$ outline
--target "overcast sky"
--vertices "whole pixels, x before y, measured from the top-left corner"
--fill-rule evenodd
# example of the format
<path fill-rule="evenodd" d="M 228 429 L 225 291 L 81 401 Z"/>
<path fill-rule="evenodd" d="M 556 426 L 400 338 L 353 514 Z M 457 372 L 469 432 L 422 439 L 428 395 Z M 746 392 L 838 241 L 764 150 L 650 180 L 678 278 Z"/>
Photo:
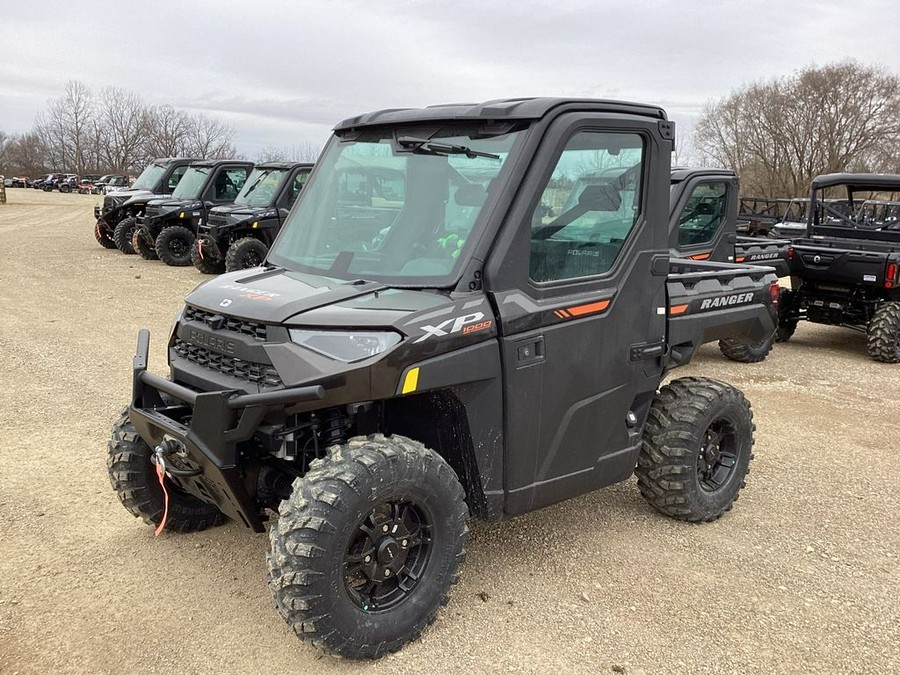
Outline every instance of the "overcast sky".
<path fill-rule="evenodd" d="M 222 119 L 235 126 L 237 149 L 252 159 L 263 146 L 321 145 L 336 121 L 372 109 L 535 95 L 583 96 L 632 100 L 662 105 L 683 128 L 689 128 L 708 99 L 721 97 L 750 81 L 789 73 L 804 66 L 851 58 L 900 72 L 900 44 L 896 1 L 874 0 L 847 2 L 712 0 L 581 2 L 571 0 L 496 2 L 391 0 L 294 2 L 242 0 L 119 2 L 23 2 L 3 0 L 0 4 L 0 130 L 12 133 L 27 131 L 48 100 L 61 95 L 66 81 L 75 78 L 95 89 L 111 84 L 137 91 L 150 104 L 169 104 Z"/>

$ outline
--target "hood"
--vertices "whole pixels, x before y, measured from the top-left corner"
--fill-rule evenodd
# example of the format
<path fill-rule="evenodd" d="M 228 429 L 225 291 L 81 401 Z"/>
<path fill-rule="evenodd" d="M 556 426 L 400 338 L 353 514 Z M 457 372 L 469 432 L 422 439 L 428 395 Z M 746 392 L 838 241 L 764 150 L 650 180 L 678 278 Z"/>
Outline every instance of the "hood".
<path fill-rule="evenodd" d="M 290 323 L 298 325 L 369 326 L 382 326 L 395 325 L 408 314 L 436 308 L 448 304 L 448 297 L 424 291 L 392 289 L 378 282 L 364 281 L 346 281 L 288 271 L 278 268 L 270 270 L 256 268 L 222 275 L 199 286 L 184 299 L 188 304 L 212 312 L 268 323 Z"/>
<path fill-rule="evenodd" d="M 169 195 L 161 197 L 156 194 L 154 199 L 148 201 L 148 207 L 153 207 L 161 211 L 167 212 L 181 208 L 184 208 L 196 203 L 196 200 L 172 200 Z"/>
<path fill-rule="evenodd" d="M 231 218 L 243 219 L 256 215 L 260 215 L 268 211 L 274 210 L 274 207 L 254 207 L 243 205 L 229 204 L 227 205 L 217 206 L 210 210 L 210 215 L 227 216 Z"/>

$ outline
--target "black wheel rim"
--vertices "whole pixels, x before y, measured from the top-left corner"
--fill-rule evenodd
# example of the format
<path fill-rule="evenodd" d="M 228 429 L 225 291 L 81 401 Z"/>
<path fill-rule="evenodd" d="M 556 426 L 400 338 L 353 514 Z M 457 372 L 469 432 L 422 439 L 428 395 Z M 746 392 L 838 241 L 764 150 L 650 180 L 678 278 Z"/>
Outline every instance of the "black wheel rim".
<path fill-rule="evenodd" d="M 734 426 L 729 420 L 720 419 L 713 422 L 707 429 L 701 444 L 697 460 L 697 477 L 701 488 L 708 493 L 717 492 L 727 485 L 735 472 L 738 461 L 738 445 Z"/>
<path fill-rule="evenodd" d="M 187 243 L 183 238 L 177 237 L 171 239 L 168 247 L 170 252 L 177 257 L 183 257 L 187 254 L 189 254 L 189 247 Z"/>
<path fill-rule="evenodd" d="M 247 251 L 242 258 L 243 268 L 250 268 L 259 266 L 262 262 L 262 256 L 256 251 Z"/>
<path fill-rule="evenodd" d="M 373 509 L 360 523 L 352 536 L 343 561 L 345 587 L 353 603 L 368 613 L 387 611 L 406 600 L 417 588 L 429 563 L 433 549 L 432 526 L 422 508 L 409 500 L 397 500 L 382 503 Z"/>

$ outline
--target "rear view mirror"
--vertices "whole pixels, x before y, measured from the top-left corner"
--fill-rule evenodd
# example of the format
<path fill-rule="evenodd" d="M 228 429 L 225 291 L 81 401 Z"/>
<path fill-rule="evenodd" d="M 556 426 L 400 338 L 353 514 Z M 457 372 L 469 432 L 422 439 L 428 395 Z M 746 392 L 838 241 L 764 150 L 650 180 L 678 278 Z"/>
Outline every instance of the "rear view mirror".
<path fill-rule="evenodd" d="M 483 205 L 487 195 L 486 189 L 481 185 L 477 183 L 469 183 L 458 187 L 454 195 L 454 200 L 457 205 L 464 206 L 475 207 Z"/>

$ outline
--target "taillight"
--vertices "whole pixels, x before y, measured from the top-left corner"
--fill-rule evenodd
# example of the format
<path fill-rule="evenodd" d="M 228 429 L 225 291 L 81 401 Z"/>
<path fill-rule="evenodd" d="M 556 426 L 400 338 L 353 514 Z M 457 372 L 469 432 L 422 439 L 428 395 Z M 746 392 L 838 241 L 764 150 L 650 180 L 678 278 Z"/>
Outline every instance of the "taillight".
<path fill-rule="evenodd" d="M 780 298 L 780 287 L 778 286 L 778 282 L 772 282 L 770 286 L 770 296 L 774 305 L 778 305 Z"/>
<path fill-rule="evenodd" d="M 897 281 L 898 263 L 894 262 L 889 262 L 887 266 L 884 284 L 884 288 L 892 288 Z"/>
<path fill-rule="evenodd" d="M 786 251 L 786 256 L 788 260 L 791 260 L 794 256 L 794 251 L 793 247 L 788 247 Z"/>

